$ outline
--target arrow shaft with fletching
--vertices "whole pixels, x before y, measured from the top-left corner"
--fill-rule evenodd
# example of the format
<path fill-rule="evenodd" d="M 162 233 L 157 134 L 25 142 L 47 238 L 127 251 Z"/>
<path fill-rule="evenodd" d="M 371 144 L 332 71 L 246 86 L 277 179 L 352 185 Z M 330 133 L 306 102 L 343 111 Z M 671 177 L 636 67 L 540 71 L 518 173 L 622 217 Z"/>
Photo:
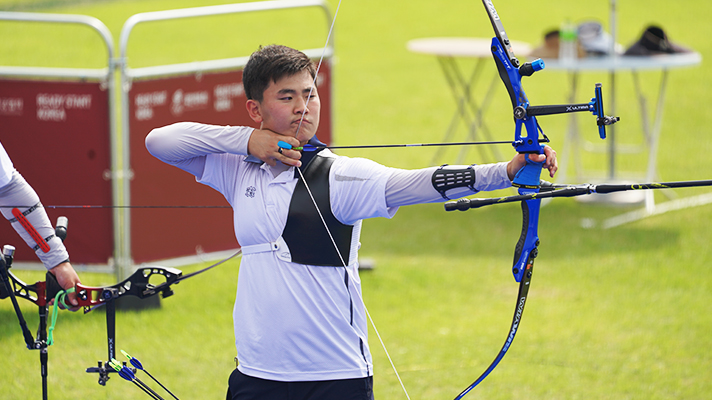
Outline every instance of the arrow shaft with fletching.
<path fill-rule="evenodd" d="M 395 144 L 369 145 L 355 145 L 333 146 L 318 146 L 306 145 L 298 147 L 295 147 L 283 141 L 279 141 L 278 146 L 283 149 L 290 149 L 302 151 L 315 151 L 326 148 L 331 149 L 358 149 L 381 148 L 396 148 L 419 147 L 435 147 L 458 146 L 484 145 L 508 144 L 512 145 L 516 143 L 509 141 L 491 141 L 469 142 L 452 142 L 430 143 Z M 540 143 L 545 143 L 549 140 L 544 139 L 540 139 Z"/>

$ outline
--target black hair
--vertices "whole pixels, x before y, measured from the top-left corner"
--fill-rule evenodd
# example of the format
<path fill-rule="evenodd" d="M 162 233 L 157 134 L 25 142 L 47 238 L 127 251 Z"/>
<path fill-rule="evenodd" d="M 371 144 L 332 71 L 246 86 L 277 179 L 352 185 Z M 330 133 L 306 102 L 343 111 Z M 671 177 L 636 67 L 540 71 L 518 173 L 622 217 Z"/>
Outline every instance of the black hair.
<path fill-rule="evenodd" d="M 293 75 L 305 70 L 309 72 L 313 79 L 316 75 L 316 69 L 313 62 L 302 52 L 282 45 L 268 45 L 270 46 L 261 47 L 251 55 L 243 71 L 243 84 L 246 95 L 248 99 L 253 99 L 260 102 L 263 100 L 263 94 L 271 82 L 276 82 L 283 77 Z"/>

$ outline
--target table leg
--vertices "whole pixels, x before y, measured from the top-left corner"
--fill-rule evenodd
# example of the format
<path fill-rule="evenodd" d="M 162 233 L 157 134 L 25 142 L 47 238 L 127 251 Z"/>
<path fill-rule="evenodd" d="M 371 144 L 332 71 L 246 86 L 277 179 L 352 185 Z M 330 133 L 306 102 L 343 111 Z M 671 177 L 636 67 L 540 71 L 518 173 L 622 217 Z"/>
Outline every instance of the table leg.
<path fill-rule="evenodd" d="M 564 182 L 568 182 L 568 174 L 569 160 L 574 160 L 576 171 L 576 182 L 583 180 L 580 152 L 581 147 L 577 121 L 577 116 L 573 113 L 569 115 L 569 124 L 567 130 L 566 136 L 559 155 L 560 164 L 559 173 L 558 173 L 560 181 Z M 575 103 L 577 93 L 578 75 L 577 71 L 570 74 L 570 90 L 568 98 L 568 103 Z"/>
<path fill-rule="evenodd" d="M 495 80 L 491 83 L 485 95 L 482 107 L 477 103 L 472 94 L 473 89 L 482 73 L 482 69 L 486 63 L 484 59 L 479 59 L 468 78 L 464 76 L 453 57 L 437 57 L 438 61 L 457 106 L 456 110 L 447 128 L 443 141 L 450 141 L 457 130 L 460 121 L 464 122 L 467 129 L 469 140 L 477 141 L 480 134 L 486 140 L 493 140 L 484 121 L 485 106 L 494 88 Z M 467 147 L 463 146 L 457 159 L 456 163 L 462 163 L 468 151 Z M 487 148 L 480 146 L 479 150 L 483 161 L 489 158 L 486 153 Z M 433 158 L 433 163 L 438 161 L 444 149 L 439 147 Z M 496 160 L 502 159 L 497 148 L 489 147 Z"/>
<path fill-rule="evenodd" d="M 659 147 L 659 142 L 662 126 L 662 124 L 668 74 L 668 70 L 663 70 L 660 83 L 656 108 L 656 113 L 650 138 L 650 143 L 648 163 L 646 176 L 647 180 L 652 181 L 660 179 L 657 170 L 657 158 Z M 646 197 L 646 209 L 651 213 L 655 207 L 653 193 L 649 193 Z M 675 192 L 671 191 L 664 191 L 665 195 L 670 199 L 677 197 Z"/>

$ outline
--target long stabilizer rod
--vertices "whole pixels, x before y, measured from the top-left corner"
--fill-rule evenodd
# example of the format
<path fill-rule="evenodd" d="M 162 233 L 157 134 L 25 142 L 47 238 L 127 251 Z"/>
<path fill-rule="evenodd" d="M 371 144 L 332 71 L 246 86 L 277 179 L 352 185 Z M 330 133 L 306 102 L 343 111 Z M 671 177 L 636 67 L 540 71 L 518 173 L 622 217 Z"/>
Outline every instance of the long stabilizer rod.
<path fill-rule="evenodd" d="M 469 199 L 465 198 L 445 203 L 445 211 L 451 211 L 457 210 L 464 211 L 490 205 L 524 201 L 534 199 L 538 199 L 560 197 L 571 197 L 596 193 L 605 194 L 624 191 L 637 190 L 667 189 L 689 187 L 712 186 L 712 180 L 698 180 L 694 181 L 686 181 L 651 183 L 621 184 L 607 184 L 565 185 L 543 184 L 539 193 L 534 193 L 493 198 L 475 199 Z"/>

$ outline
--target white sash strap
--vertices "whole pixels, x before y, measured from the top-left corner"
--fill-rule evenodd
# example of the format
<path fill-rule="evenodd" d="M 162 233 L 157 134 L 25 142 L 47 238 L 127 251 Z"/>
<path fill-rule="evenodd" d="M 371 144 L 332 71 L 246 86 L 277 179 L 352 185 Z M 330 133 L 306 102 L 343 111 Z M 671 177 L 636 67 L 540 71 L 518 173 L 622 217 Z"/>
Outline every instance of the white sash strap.
<path fill-rule="evenodd" d="M 243 255 L 253 254 L 267 252 L 280 252 L 276 254 L 282 260 L 291 262 L 291 255 L 284 239 L 280 236 L 276 241 L 258 244 L 250 245 L 246 245 L 241 247 Z"/>
<path fill-rule="evenodd" d="M 276 242 L 271 242 L 252 245 L 244 246 L 241 247 L 243 256 L 244 255 L 266 252 L 275 251 L 279 250 L 280 246 L 279 242 L 275 241 Z"/>

